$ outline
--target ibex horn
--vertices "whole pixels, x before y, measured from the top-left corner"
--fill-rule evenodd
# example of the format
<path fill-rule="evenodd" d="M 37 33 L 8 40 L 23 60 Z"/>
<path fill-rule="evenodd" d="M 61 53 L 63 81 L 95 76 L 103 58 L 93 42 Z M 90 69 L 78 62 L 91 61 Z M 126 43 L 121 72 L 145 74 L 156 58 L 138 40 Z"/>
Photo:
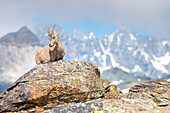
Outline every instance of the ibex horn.
<path fill-rule="evenodd" d="M 52 34 L 54 34 L 54 28 L 56 24 L 55 23 L 52 29 Z"/>
<path fill-rule="evenodd" d="M 49 37 L 51 34 L 49 28 L 48 29 Z"/>
<path fill-rule="evenodd" d="M 60 33 L 59 31 L 57 34 L 57 37 Z"/>

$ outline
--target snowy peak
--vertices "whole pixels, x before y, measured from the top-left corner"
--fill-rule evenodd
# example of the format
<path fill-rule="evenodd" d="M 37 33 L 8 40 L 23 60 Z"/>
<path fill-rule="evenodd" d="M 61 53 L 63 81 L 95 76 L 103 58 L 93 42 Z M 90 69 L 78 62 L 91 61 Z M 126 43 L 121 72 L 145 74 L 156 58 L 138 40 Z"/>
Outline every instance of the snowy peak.
<path fill-rule="evenodd" d="M 114 67 L 117 67 L 125 71 L 125 72 L 132 73 L 135 75 L 142 76 L 149 76 L 153 78 L 166 75 L 170 73 L 168 70 L 170 70 L 170 63 L 168 59 L 170 59 L 170 56 L 168 52 L 170 42 L 163 40 L 165 41 L 156 40 L 151 37 L 147 37 L 138 35 L 134 33 L 132 33 L 125 29 L 120 29 L 109 35 L 105 35 L 105 36 L 100 42 L 100 46 L 103 53 L 102 57 L 103 63 L 102 61 L 102 66 L 108 66 L 110 65 Z M 167 64 L 163 63 L 166 62 L 163 60 L 166 60 Z"/>
<path fill-rule="evenodd" d="M 156 40 L 156 39 L 152 37 L 142 36 L 135 33 L 133 33 L 124 28 L 117 30 L 111 34 L 107 34 L 104 38 L 100 40 L 91 32 L 81 32 L 77 30 L 74 30 L 72 35 L 69 38 L 66 33 L 60 26 L 56 27 L 55 32 L 62 32 L 63 30 L 63 34 L 59 37 L 61 40 L 66 49 L 67 53 L 65 57 L 65 59 L 70 60 L 76 60 L 90 62 L 98 66 L 103 67 L 111 66 L 115 68 L 119 68 L 126 72 L 130 73 L 137 76 L 146 76 L 154 78 L 165 76 L 168 74 L 170 74 L 169 69 L 170 71 L 170 63 L 168 59 L 170 59 L 169 49 L 170 47 L 170 40 Z M 48 37 L 43 33 L 47 33 L 48 25 L 43 24 L 45 25 L 39 26 L 40 27 L 37 34 L 39 34 L 42 43 L 45 44 L 48 42 Z M 166 59 L 166 64 L 165 62 Z"/>

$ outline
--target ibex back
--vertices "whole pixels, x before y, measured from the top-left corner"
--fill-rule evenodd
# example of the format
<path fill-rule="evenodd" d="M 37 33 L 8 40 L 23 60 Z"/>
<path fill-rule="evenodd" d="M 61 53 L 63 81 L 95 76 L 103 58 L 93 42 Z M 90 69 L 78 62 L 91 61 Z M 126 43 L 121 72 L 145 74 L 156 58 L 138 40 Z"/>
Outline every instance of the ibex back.
<path fill-rule="evenodd" d="M 52 33 L 51 34 L 49 29 L 48 27 L 49 39 L 50 40 L 49 45 L 46 46 L 39 51 L 36 55 L 35 60 L 36 58 L 36 63 L 37 65 L 43 63 L 41 64 L 57 61 L 62 60 L 66 53 L 65 49 L 58 37 L 58 36 L 60 33 L 60 32 L 56 34 L 54 34 L 54 30 L 55 24 L 52 29 Z"/>

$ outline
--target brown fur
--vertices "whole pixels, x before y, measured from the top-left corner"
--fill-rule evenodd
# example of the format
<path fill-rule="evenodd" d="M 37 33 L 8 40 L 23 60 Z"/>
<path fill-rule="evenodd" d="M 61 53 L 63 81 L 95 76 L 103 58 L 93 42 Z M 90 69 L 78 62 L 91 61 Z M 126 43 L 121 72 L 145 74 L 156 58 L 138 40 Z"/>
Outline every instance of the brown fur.
<path fill-rule="evenodd" d="M 62 60 L 66 53 L 65 49 L 58 37 L 58 35 L 61 33 L 59 33 L 55 35 L 54 33 L 54 29 L 55 25 L 54 24 L 52 31 L 52 35 L 49 30 L 48 28 L 49 35 L 49 39 L 50 41 L 49 45 L 46 46 L 39 51 L 36 55 L 35 60 L 36 58 L 36 63 L 37 65 L 43 63 L 41 64 L 57 61 Z"/>

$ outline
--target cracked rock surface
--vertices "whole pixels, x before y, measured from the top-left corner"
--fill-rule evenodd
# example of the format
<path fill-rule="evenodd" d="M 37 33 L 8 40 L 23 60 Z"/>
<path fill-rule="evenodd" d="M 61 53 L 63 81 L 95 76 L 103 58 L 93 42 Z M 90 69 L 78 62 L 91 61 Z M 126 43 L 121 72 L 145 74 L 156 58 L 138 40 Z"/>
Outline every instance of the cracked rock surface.
<path fill-rule="evenodd" d="M 16 111 L 40 112 L 45 110 L 54 108 L 58 105 L 66 104 L 70 104 L 80 102 L 84 102 L 100 98 L 113 98 L 119 95 L 118 91 L 114 85 L 110 86 L 109 82 L 105 82 L 101 77 L 100 79 L 100 72 L 98 68 L 92 64 L 90 63 L 74 61 L 60 61 L 56 62 L 45 64 L 38 65 L 22 76 L 9 88 L 3 93 L 0 96 L 0 112 L 18 112 Z"/>

